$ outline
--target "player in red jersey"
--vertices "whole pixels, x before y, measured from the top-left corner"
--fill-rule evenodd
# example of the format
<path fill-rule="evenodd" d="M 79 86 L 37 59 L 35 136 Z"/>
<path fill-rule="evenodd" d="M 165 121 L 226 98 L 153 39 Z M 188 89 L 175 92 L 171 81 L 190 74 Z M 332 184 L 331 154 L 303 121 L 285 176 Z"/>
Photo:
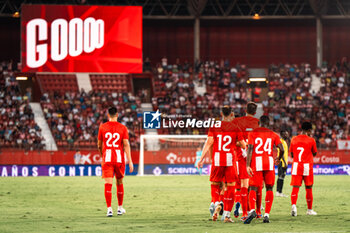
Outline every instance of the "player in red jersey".
<path fill-rule="evenodd" d="M 236 217 L 240 216 L 238 211 L 241 203 L 243 213 L 242 220 L 246 219 L 248 208 L 248 198 L 249 176 L 246 167 L 246 150 L 240 147 L 236 147 L 237 159 L 237 167 L 238 171 L 239 181 L 236 186 L 236 197 L 235 195 L 236 200 L 240 200 L 240 202 L 237 202 L 235 207 L 234 216 Z M 253 102 L 249 102 L 247 105 L 246 116 L 236 118 L 232 121 L 235 123 L 241 128 L 245 142 L 248 143 L 248 134 L 253 130 L 259 126 L 259 120 L 253 116 L 256 114 L 257 104 Z"/>
<path fill-rule="evenodd" d="M 260 126 L 252 131 L 249 135 L 248 144 L 247 167 L 247 171 L 250 177 L 249 184 L 250 182 L 249 204 L 250 210 L 247 219 L 243 222 L 248 225 L 257 215 L 255 210 L 256 196 L 256 192 L 260 186 L 262 186 L 265 181 L 266 192 L 265 205 L 265 212 L 263 222 L 265 223 L 269 223 L 269 215 L 273 201 L 273 187 L 275 180 L 275 175 L 273 153 L 273 147 L 274 145 L 279 148 L 279 153 L 278 158 L 282 159 L 284 151 L 282 144 L 278 135 L 268 128 L 269 124 L 269 117 L 263 115 L 260 119 Z"/>
<path fill-rule="evenodd" d="M 107 217 L 113 217 L 113 211 L 111 205 L 112 195 L 111 191 L 112 189 L 113 177 L 116 177 L 117 190 L 118 206 L 118 210 L 117 214 L 120 215 L 124 214 L 127 211 L 122 207 L 124 194 L 123 179 L 125 172 L 125 153 L 129 162 L 129 169 L 130 173 L 133 172 L 133 165 L 131 157 L 129 141 L 128 131 L 126 127 L 117 121 L 118 117 L 117 111 L 116 107 L 112 107 L 108 109 L 108 113 L 109 121 L 101 125 L 100 126 L 98 136 L 98 149 L 102 157 L 102 177 L 105 181 L 105 196 L 107 207 Z"/>
<path fill-rule="evenodd" d="M 216 221 L 220 212 L 222 207 L 219 204 L 220 182 L 227 182 L 227 187 L 224 196 L 224 222 L 233 222 L 230 216 L 234 202 L 234 197 L 235 183 L 237 179 L 237 175 L 235 153 L 235 149 L 236 145 L 245 148 L 245 144 L 241 130 L 237 125 L 231 122 L 233 114 L 230 106 L 224 106 L 221 111 L 222 119 L 220 128 L 212 128 L 209 130 L 208 137 L 204 146 L 201 158 L 197 166 L 202 168 L 203 164 L 203 160 L 206 154 L 212 149 L 212 162 L 210 178 L 211 184 L 211 190 L 212 200 L 215 204 L 215 211 L 211 220 Z"/>
<path fill-rule="evenodd" d="M 293 216 L 297 216 L 297 211 L 296 204 L 298 196 L 299 189 L 302 184 L 302 180 L 304 180 L 306 191 L 306 197 L 308 210 L 307 211 L 307 215 L 318 215 L 312 208 L 313 200 L 312 188 L 313 184 L 313 158 L 317 153 L 316 143 L 314 139 L 310 137 L 312 128 L 312 124 L 309 122 L 304 122 L 302 125 L 302 134 L 299 135 L 293 138 L 291 142 L 290 149 L 291 155 L 293 159 L 292 169 L 292 173 L 291 186 L 293 186 L 291 197 L 292 208 L 291 215 Z"/>

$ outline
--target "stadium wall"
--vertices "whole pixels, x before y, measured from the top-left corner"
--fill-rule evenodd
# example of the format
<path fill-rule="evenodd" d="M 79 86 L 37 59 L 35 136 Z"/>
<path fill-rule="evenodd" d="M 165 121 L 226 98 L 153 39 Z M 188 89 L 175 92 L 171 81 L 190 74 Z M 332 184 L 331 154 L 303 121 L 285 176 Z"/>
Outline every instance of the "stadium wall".
<path fill-rule="evenodd" d="M 265 67 L 272 63 L 279 63 L 290 62 L 295 63 L 310 62 L 315 66 L 316 58 L 316 29 L 315 20 L 265 20 L 255 21 L 241 20 L 228 20 L 224 21 L 212 20 L 202 20 L 200 37 L 201 55 L 202 60 L 209 60 L 227 58 L 233 63 L 238 62 L 247 64 L 252 67 Z M 164 57 L 168 58 L 169 63 L 175 63 L 177 58 L 182 62 L 187 61 L 192 62 L 194 50 L 193 37 L 193 20 L 143 20 L 143 50 L 144 58 L 149 57 L 153 65 L 159 62 Z M 324 60 L 333 63 L 350 54 L 350 31 L 348 27 L 350 19 L 342 19 L 330 20 L 323 20 L 323 44 Z M 0 19 L 0 60 L 12 60 L 16 62 L 20 62 L 20 18 L 5 17 Z"/>
<path fill-rule="evenodd" d="M 299 64 L 306 62 L 316 66 L 316 21 L 313 19 L 301 20 L 262 20 L 258 21 L 242 20 L 202 20 L 200 32 L 200 52 L 202 60 L 212 60 L 229 59 L 232 64 L 239 62 L 254 67 L 265 67 L 273 63 L 277 64 L 286 62 Z M 164 57 L 168 57 L 168 63 L 175 64 L 177 57 L 182 62 L 187 61 L 192 62 L 194 50 L 193 39 L 193 21 L 144 20 L 144 36 L 143 40 L 144 50 L 144 58 L 149 57 L 154 65 L 159 62 Z M 323 20 L 323 60 L 333 63 L 337 62 L 340 58 L 349 56 L 350 52 L 350 32 L 348 28 L 350 20 L 338 19 L 336 20 Z"/>

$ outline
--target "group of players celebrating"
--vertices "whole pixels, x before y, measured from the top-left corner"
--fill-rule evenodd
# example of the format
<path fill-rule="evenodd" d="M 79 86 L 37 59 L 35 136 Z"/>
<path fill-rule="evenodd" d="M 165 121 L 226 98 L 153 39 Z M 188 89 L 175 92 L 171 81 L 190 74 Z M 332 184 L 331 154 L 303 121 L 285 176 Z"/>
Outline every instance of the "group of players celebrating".
<path fill-rule="evenodd" d="M 250 224 L 254 218 L 262 218 L 261 212 L 262 192 L 264 185 L 266 189 L 265 204 L 265 212 L 263 218 L 264 223 L 270 223 L 270 213 L 274 199 L 273 188 L 275 181 L 275 165 L 281 163 L 279 168 L 282 172 L 281 177 L 283 177 L 288 165 L 288 157 L 286 157 L 285 148 L 281 142 L 279 135 L 269 129 L 270 120 L 268 116 L 263 116 L 258 119 L 253 116 L 256 114 L 257 106 L 254 102 L 247 103 L 246 116 L 235 118 L 234 114 L 231 107 L 227 106 L 222 107 L 221 112 L 222 119 L 220 128 L 213 128 L 209 129 L 209 133 L 197 166 L 200 169 L 203 165 L 205 156 L 210 154 L 212 161 L 210 176 L 211 188 L 211 202 L 209 210 L 213 221 L 217 221 L 218 217 L 222 212 L 222 220 L 227 223 L 232 223 L 231 212 L 235 203 L 234 217 L 238 218 L 240 205 L 242 208 L 242 215 L 241 220 L 246 224 Z M 292 138 L 289 150 L 293 159 L 292 168 L 292 177 L 291 184 L 293 188 L 291 199 L 292 208 L 291 213 L 292 216 L 297 216 L 297 210 L 296 205 L 299 189 L 304 179 L 306 189 L 307 211 L 308 216 L 318 214 L 312 210 L 313 194 L 312 196 L 313 176 L 313 156 L 316 156 L 317 150 L 315 141 L 311 136 L 312 126 L 310 122 L 304 122 L 302 125 L 302 133 Z M 278 153 L 274 160 L 273 153 L 274 145 L 278 149 Z"/>
<path fill-rule="evenodd" d="M 203 148 L 202 154 L 197 164 L 198 169 L 203 166 L 204 157 L 209 154 L 212 159 L 210 178 L 211 184 L 211 196 L 212 200 L 209 208 L 213 222 L 217 220 L 222 211 L 223 222 L 233 222 L 231 212 L 236 201 L 234 216 L 239 217 L 238 209 L 242 206 L 242 220 L 246 224 L 250 224 L 253 219 L 262 217 L 261 213 L 262 191 L 264 185 L 266 189 L 264 223 L 270 223 L 270 213 L 274 197 L 272 190 L 275 182 L 275 172 L 274 165 L 283 162 L 279 167 L 282 180 L 288 164 L 288 160 L 285 142 L 280 140 L 279 135 L 269 129 L 269 116 L 263 116 L 258 120 L 254 116 L 258 107 L 254 102 L 247 103 L 246 116 L 235 118 L 232 108 L 228 106 L 224 106 L 221 111 L 221 128 L 210 128 L 206 142 Z M 105 181 L 105 196 L 107 207 L 107 217 L 113 216 L 113 211 L 111 206 L 113 177 L 116 176 L 118 207 L 118 216 L 126 212 L 122 205 L 124 193 L 123 180 L 125 173 L 125 154 L 129 162 L 129 171 L 133 172 L 133 165 L 130 150 L 128 131 L 126 127 L 117 121 L 118 117 L 117 109 L 111 106 L 108 110 L 109 121 L 100 126 L 98 136 L 98 148 L 102 158 L 102 176 Z M 290 152 L 293 159 L 291 184 L 293 187 L 291 195 L 291 202 L 292 206 L 291 215 L 297 216 L 296 204 L 299 190 L 303 180 L 306 188 L 307 212 L 308 216 L 318 214 L 312 210 L 313 196 L 312 192 L 313 180 L 313 156 L 316 156 L 317 150 L 315 140 L 310 137 L 312 126 L 310 122 L 303 122 L 302 127 L 302 133 L 291 140 Z M 278 154 L 274 160 L 273 146 L 278 147 Z M 224 201 L 221 205 L 220 200 Z"/>

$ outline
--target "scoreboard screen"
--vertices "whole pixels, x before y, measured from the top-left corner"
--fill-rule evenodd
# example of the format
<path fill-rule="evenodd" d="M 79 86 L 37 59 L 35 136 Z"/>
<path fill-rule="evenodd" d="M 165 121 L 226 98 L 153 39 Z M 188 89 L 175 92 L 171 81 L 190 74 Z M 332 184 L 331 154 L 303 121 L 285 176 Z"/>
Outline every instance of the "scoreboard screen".
<path fill-rule="evenodd" d="M 142 7 L 136 6 L 89 6 L 67 5 L 22 5 L 21 30 L 21 48 L 22 72 L 65 72 L 118 73 L 138 73 L 142 72 Z"/>

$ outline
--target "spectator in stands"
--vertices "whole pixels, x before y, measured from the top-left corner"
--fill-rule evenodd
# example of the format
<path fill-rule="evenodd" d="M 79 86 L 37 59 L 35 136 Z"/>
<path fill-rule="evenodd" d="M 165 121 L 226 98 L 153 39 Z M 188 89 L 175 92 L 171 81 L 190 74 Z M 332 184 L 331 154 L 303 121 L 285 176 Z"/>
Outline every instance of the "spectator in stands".
<path fill-rule="evenodd" d="M 9 147 L 29 150 L 42 149 L 44 140 L 41 134 L 41 130 L 34 120 L 34 115 L 29 104 L 31 97 L 31 89 L 29 88 L 25 90 L 27 94 L 22 95 L 12 69 L 12 63 L 8 62 L 2 62 L 0 68 L 0 120 L 0 147 Z"/>

